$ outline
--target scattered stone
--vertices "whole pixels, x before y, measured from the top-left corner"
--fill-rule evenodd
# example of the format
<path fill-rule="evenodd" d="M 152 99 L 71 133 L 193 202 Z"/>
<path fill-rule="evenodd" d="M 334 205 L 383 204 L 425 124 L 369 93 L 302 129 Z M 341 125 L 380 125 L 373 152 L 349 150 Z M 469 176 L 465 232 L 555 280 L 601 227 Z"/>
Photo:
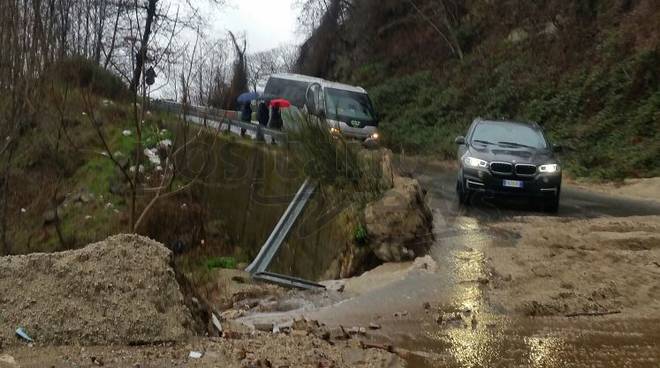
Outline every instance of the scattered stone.
<path fill-rule="evenodd" d="M 529 36 L 528 32 L 521 28 L 517 28 L 513 30 L 512 30 L 507 38 L 507 41 L 511 43 L 518 43 L 527 40 Z"/>
<path fill-rule="evenodd" d="M 427 255 L 427 256 L 416 258 L 413 264 L 413 268 L 419 270 L 426 271 L 430 273 L 434 273 L 436 272 L 438 268 L 437 264 L 430 255 Z"/>
<path fill-rule="evenodd" d="M 543 29 L 541 30 L 540 34 L 545 35 L 553 35 L 557 33 L 558 32 L 558 28 L 556 24 L 554 22 L 550 21 L 548 22 L 546 22 Z"/>
<path fill-rule="evenodd" d="M 331 328 L 330 331 L 331 339 L 334 340 L 345 340 L 350 339 L 350 336 L 343 327 L 339 326 L 341 327 Z"/>
<path fill-rule="evenodd" d="M 80 202 L 84 203 L 88 203 L 92 201 L 93 197 L 93 194 L 86 192 L 82 192 L 84 193 L 81 193 L 79 198 Z"/>
<path fill-rule="evenodd" d="M 92 363 L 97 366 L 104 366 L 104 362 L 103 362 L 102 358 L 100 358 L 93 356 L 91 359 Z"/>
<path fill-rule="evenodd" d="M 403 314 L 400 312 L 395 312 L 393 315 L 394 318 L 399 318 L 403 317 Z"/>
<path fill-rule="evenodd" d="M 274 324 L 272 323 L 264 322 L 262 323 L 254 323 L 254 327 L 257 331 L 268 332 L 273 332 L 274 326 Z"/>
<path fill-rule="evenodd" d="M 220 314 L 220 319 L 223 321 L 234 320 L 239 318 L 243 316 L 244 315 L 244 311 L 240 310 L 231 309 L 226 311 L 225 311 Z"/>
<path fill-rule="evenodd" d="M 381 329 L 381 325 L 376 323 L 373 323 L 373 322 L 369 324 L 369 329 L 373 330 L 377 330 Z"/>
<path fill-rule="evenodd" d="M 326 290 L 340 293 L 344 291 L 345 290 L 346 282 L 345 280 L 328 280 L 330 281 L 325 281 L 321 283 L 322 285 L 326 287 Z"/>

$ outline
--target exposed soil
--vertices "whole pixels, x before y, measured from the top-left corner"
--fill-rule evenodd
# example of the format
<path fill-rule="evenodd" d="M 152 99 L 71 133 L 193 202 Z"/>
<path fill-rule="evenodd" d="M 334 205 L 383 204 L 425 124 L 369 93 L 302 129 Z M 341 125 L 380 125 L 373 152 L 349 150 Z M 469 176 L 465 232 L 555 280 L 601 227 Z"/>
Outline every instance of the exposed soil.
<path fill-rule="evenodd" d="M 614 183 L 600 184 L 577 182 L 573 182 L 572 185 L 581 188 L 595 191 L 611 195 L 639 199 L 647 199 L 660 202 L 660 177 L 655 178 L 633 179 L 627 179 L 620 183 Z"/>
<path fill-rule="evenodd" d="M 100 366 L 121 368 L 130 367 L 150 368 L 173 367 L 221 367 L 225 368 L 242 367 L 331 367 L 335 368 L 346 367 L 394 368 L 404 366 L 402 360 L 395 355 L 379 349 L 366 349 L 356 340 L 348 340 L 331 343 L 320 338 L 304 334 L 276 335 L 258 333 L 238 339 L 194 339 L 184 343 L 137 347 L 115 346 L 85 347 L 61 347 L 19 348 L 0 354 L 0 367 L 4 368 L 81 367 L 96 367 Z M 190 358 L 190 352 L 198 352 L 202 354 L 201 358 Z"/>
<path fill-rule="evenodd" d="M 159 243 L 139 236 L 119 235 L 79 250 L 48 254 L 37 254 L 0 258 L 0 346 L 12 346 L 21 342 L 13 335 L 18 327 L 24 328 L 37 344 L 66 344 L 99 345 L 116 343 L 123 344 L 142 344 L 187 339 L 193 335 L 193 320 L 190 311 L 186 306 L 170 262 L 171 252 Z"/>
<path fill-rule="evenodd" d="M 180 284 L 171 265 L 171 252 L 159 243 L 140 236 L 120 235 L 78 250 L 52 254 L 38 254 L 0 258 L 0 368 L 31 367 L 165 367 L 169 366 L 220 367 L 403 367 L 403 361 L 386 347 L 372 347 L 343 331 L 331 331 L 317 322 L 300 320 L 275 332 L 272 326 L 265 331 L 263 326 L 247 326 L 230 322 L 231 316 L 220 313 L 212 332 L 223 337 L 202 337 L 184 298 Z M 259 301 L 278 291 L 267 285 L 257 285 L 243 280 L 244 274 L 237 272 L 227 272 L 228 279 L 221 283 L 228 298 L 222 300 L 239 309 L 253 301 Z M 22 327 L 35 342 L 29 342 L 14 335 L 17 327 Z M 187 294 L 200 313 L 200 304 Z"/>
<path fill-rule="evenodd" d="M 588 220 L 556 219 L 544 217 L 530 217 L 514 218 L 515 222 L 492 225 L 498 229 L 519 234 L 520 238 L 515 246 L 491 248 L 486 252 L 493 270 L 494 278 L 490 293 L 491 301 L 509 311 L 534 316 L 562 315 L 566 316 L 619 314 L 630 317 L 660 317 L 660 283 L 660 216 L 649 217 L 607 218 Z"/>

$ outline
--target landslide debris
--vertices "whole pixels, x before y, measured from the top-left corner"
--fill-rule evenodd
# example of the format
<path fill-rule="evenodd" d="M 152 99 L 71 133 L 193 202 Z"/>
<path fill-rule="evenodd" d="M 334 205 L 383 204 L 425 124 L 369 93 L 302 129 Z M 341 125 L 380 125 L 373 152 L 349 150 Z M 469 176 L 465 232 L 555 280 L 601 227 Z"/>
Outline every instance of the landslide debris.
<path fill-rule="evenodd" d="M 145 344 L 169 341 L 179 341 L 193 336 L 193 319 L 190 311 L 186 306 L 171 263 L 171 252 L 162 245 L 150 239 L 134 235 L 118 235 L 78 250 L 49 254 L 35 254 L 0 258 L 0 346 L 8 346 L 20 343 L 13 334 L 18 326 L 23 327 L 38 344 L 68 345 Z"/>
<path fill-rule="evenodd" d="M 652 317 L 660 315 L 658 276 L 660 272 L 660 216 L 603 218 L 581 220 L 538 217 L 518 218 L 516 222 L 497 224 L 494 228 L 515 233 L 521 236 L 515 247 L 498 247 L 488 254 L 495 276 L 490 295 L 491 301 L 507 310 L 531 316 L 594 316 L 616 314 Z"/>

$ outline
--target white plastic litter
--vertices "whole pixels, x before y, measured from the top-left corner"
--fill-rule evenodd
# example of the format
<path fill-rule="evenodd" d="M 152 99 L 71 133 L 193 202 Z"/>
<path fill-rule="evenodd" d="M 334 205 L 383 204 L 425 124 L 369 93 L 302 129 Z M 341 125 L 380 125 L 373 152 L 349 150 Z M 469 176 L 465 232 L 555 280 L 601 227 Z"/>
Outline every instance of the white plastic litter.
<path fill-rule="evenodd" d="M 195 351 L 191 351 L 189 354 L 189 358 L 195 359 L 199 359 L 201 358 L 203 354 L 200 352 Z"/>

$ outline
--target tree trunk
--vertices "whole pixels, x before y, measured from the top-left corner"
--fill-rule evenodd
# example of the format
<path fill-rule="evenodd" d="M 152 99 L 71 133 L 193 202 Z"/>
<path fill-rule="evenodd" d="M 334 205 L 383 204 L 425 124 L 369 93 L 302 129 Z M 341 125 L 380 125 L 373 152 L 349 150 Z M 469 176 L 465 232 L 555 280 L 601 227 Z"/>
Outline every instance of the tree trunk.
<path fill-rule="evenodd" d="M 156 12 L 156 7 L 158 0 L 148 0 L 147 15 L 144 29 L 141 42 L 140 49 L 136 56 L 135 67 L 130 85 L 130 92 L 136 93 L 140 84 L 140 80 L 146 59 L 148 48 L 148 44 L 151 36 L 152 26 Z"/>

